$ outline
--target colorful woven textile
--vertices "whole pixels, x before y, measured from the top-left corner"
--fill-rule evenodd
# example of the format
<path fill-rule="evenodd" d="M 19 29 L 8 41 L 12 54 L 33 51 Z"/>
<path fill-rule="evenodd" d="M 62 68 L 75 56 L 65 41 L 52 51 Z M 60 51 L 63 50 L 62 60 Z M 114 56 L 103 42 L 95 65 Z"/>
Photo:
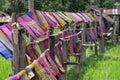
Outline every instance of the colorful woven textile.
<path fill-rule="evenodd" d="M 11 51 L 10 51 L 3 45 L 4 44 L 0 42 L 0 53 L 3 57 L 7 59 L 12 57 L 13 56 Z"/>
<path fill-rule="evenodd" d="M 49 27 L 48 23 L 45 18 L 41 13 L 40 11 L 36 10 L 36 14 L 38 18 L 39 22 L 39 23 L 43 29 L 47 30 L 48 26 Z"/>
<path fill-rule="evenodd" d="M 53 15 L 61 26 L 65 26 L 67 23 L 61 18 L 56 14 L 54 12 L 50 12 L 51 15 Z"/>

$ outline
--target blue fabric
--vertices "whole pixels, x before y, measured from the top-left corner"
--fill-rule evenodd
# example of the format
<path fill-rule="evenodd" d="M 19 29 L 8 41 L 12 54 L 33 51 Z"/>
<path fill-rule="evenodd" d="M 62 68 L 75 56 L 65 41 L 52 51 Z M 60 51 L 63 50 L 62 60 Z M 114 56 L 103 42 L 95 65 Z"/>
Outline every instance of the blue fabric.
<path fill-rule="evenodd" d="M 13 56 L 11 51 L 9 50 L 0 42 L 0 53 L 3 57 L 7 59 L 12 57 Z"/>
<path fill-rule="evenodd" d="M 27 15 L 31 18 L 32 18 L 32 14 L 29 12 L 27 12 Z"/>
<path fill-rule="evenodd" d="M 71 36 L 72 34 L 73 36 L 73 30 L 71 29 L 69 31 Z"/>
<path fill-rule="evenodd" d="M 87 29 L 86 27 L 86 32 L 85 39 L 86 41 L 90 41 L 90 37 Z"/>

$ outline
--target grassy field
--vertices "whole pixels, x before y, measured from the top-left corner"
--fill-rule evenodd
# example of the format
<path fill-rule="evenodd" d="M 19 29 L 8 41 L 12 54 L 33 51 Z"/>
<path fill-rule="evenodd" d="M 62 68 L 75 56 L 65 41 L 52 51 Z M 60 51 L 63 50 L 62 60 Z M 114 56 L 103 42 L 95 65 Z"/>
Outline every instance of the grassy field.
<path fill-rule="evenodd" d="M 11 71 L 11 59 L 7 59 L 3 58 L 0 54 L 0 80 L 5 80 L 8 76 Z"/>
<path fill-rule="evenodd" d="M 81 67 L 80 71 L 80 75 L 78 76 L 74 76 L 73 73 L 73 67 L 70 67 L 68 73 L 68 77 L 69 79 L 67 80 L 120 80 L 120 43 L 118 43 L 116 47 L 114 47 L 110 44 L 107 44 L 107 46 L 105 46 L 106 52 L 103 54 L 99 53 L 99 54 L 98 58 L 96 58 L 94 57 L 94 53 L 89 47 L 87 50 L 87 57 L 86 62 L 81 64 L 80 69 Z M 5 80 L 8 76 L 9 72 L 10 74 L 11 68 L 11 62 L 10 64 L 11 59 L 5 60 L 7 59 L 4 59 L 1 55 L 0 57 L 0 80 Z"/>
<path fill-rule="evenodd" d="M 120 43 L 118 43 L 116 47 L 114 47 L 110 44 L 107 44 L 107 46 L 105 46 L 105 51 L 107 51 L 103 54 L 99 53 L 99 54 L 98 58 L 95 58 L 94 56 L 94 52 L 90 49 L 91 48 L 87 49 L 87 58 L 86 62 L 81 64 L 80 75 L 75 77 L 73 74 L 73 68 L 70 69 L 68 73 L 69 79 L 67 80 L 120 80 Z"/>

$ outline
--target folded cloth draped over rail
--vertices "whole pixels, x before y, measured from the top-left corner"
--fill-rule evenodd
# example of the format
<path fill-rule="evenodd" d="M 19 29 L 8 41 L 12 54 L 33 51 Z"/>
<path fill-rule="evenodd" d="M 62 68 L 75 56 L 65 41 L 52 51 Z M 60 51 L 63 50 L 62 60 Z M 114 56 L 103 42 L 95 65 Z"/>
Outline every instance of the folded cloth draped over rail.
<path fill-rule="evenodd" d="M 90 17 L 92 21 L 96 21 L 96 20 L 90 13 L 86 13 L 86 15 Z"/>
<path fill-rule="evenodd" d="M 65 26 L 67 23 L 61 18 L 53 12 L 50 12 L 51 15 L 53 15 L 61 26 Z"/>
<path fill-rule="evenodd" d="M 21 79 L 24 75 L 25 79 L 26 80 L 31 80 L 27 75 L 27 71 L 25 70 L 21 70 L 20 72 L 15 75 L 11 76 L 8 78 L 6 79 L 9 80 L 21 80 Z"/>
<path fill-rule="evenodd" d="M 68 23 L 71 23 L 73 20 L 65 15 L 61 12 L 57 12 L 55 13 L 65 21 Z"/>
<path fill-rule="evenodd" d="M 8 23 L 4 25 L 10 30 L 11 32 L 13 28 L 12 23 Z"/>
<path fill-rule="evenodd" d="M 36 13 L 34 9 L 32 9 L 25 15 L 27 15 L 31 18 L 38 23 L 39 23 L 39 21 Z"/>
<path fill-rule="evenodd" d="M 12 35 L 11 37 L 12 32 L 5 26 L 7 25 L 2 25 L 1 27 L 0 25 L 0 30 L 2 30 L 8 38 L 11 42 L 12 40 Z"/>
<path fill-rule="evenodd" d="M 48 17 L 55 23 L 56 23 L 57 28 L 59 26 L 60 26 L 58 22 L 54 17 L 52 14 L 51 16 L 49 12 L 45 12 Z"/>
<path fill-rule="evenodd" d="M 31 28 L 33 32 L 34 30 L 34 34 L 35 32 L 38 37 L 43 35 L 47 32 L 43 29 L 42 29 L 41 25 L 33 20 L 28 16 L 27 15 L 23 15 L 22 17 L 25 22 L 30 28 L 30 30 Z"/>
<path fill-rule="evenodd" d="M 96 39 L 95 32 L 94 34 L 93 28 L 86 28 L 86 32 L 87 38 L 88 36 L 90 40 L 95 41 Z"/>
<path fill-rule="evenodd" d="M 34 33 L 30 28 L 25 22 L 22 17 L 20 17 L 16 20 L 29 32 L 33 39 L 37 39 L 38 38 L 36 34 L 35 35 L 35 31 Z"/>
<path fill-rule="evenodd" d="M 82 21 L 82 19 L 80 17 L 75 14 L 71 12 L 63 12 L 70 18 L 75 22 L 73 23 L 77 23 Z"/>
<path fill-rule="evenodd" d="M 36 56 L 31 46 L 32 45 L 28 45 L 27 47 L 26 45 L 26 51 L 27 55 L 31 58 L 31 61 L 35 60 L 35 58 L 36 60 L 38 56 Z"/>
<path fill-rule="evenodd" d="M 52 20 L 50 16 L 48 16 L 48 13 L 43 11 L 41 11 L 41 14 L 44 16 L 50 27 L 54 28 L 57 24 L 57 23 Z"/>
<path fill-rule="evenodd" d="M 27 29 L 29 33 L 30 33 L 32 37 L 36 39 L 37 38 L 45 34 L 46 32 L 46 30 L 42 29 L 40 24 L 31 19 L 28 15 L 23 15 L 22 17 L 18 18 L 18 22 L 26 29 Z"/>
<path fill-rule="evenodd" d="M 92 23 L 94 21 L 85 13 L 80 13 L 90 22 L 88 23 Z"/>
<path fill-rule="evenodd" d="M 84 23 L 88 24 L 90 22 L 80 13 L 75 13 L 82 18 Z"/>
<path fill-rule="evenodd" d="M 17 74 L 15 75 L 10 77 L 6 80 L 20 80 L 20 76 L 21 75 Z"/>
<path fill-rule="evenodd" d="M 73 54 L 77 52 L 78 52 L 77 41 L 80 36 L 78 35 L 74 35 L 78 33 L 76 32 L 79 32 L 79 30 L 75 30 L 69 29 L 71 30 L 65 30 L 58 33 L 58 36 L 61 36 L 58 38 L 62 38 L 68 40 L 68 47 L 67 45 L 69 54 Z"/>
<path fill-rule="evenodd" d="M 45 70 L 42 66 L 43 65 L 39 64 L 40 63 L 36 60 L 35 59 L 33 63 L 32 63 L 34 67 L 35 73 L 35 77 L 36 75 L 37 80 L 51 80 L 51 77 L 50 76 Z"/>
<path fill-rule="evenodd" d="M 9 50 L 13 51 L 13 47 L 11 43 L 3 32 L 0 30 L 0 40 Z"/>
<path fill-rule="evenodd" d="M 37 59 L 39 63 L 43 66 L 45 70 L 50 76 L 52 80 L 57 80 L 54 75 L 48 67 L 44 60 L 43 61 L 42 57 L 40 57 Z"/>
<path fill-rule="evenodd" d="M 45 50 L 43 54 L 41 56 L 45 61 L 49 67 L 50 68 L 52 69 L 51 70 L 55 76 L 60 77 L 61 75 L 61 74 L 57 66 L 53 60 L 50 56 L 49 54 L 49 50 L 47 50 L 49 49 Z M 46 57 L 46 61 L 45 59 Z M 47 61 L 48 61 L 48 62 L 47 63 Z M 50 67 L 50 66 L 51 66 L 52 67 Z"/>
<path fill-rule="evenodd" d="M 11 51 L 6 48 L 4 44 L 3 46 L 3 43 L 0 42 L 0 53 L 3 57 L 7 59 L 12 57 L 13 56 Z"/>
<path fill-rule="evenodd" d="M 40 48 L 42 53 L 48 48 L 48 44 L 49 38 L 47 37 L 35 43 L 38 44 Z"/>
<path fill-rule="evenodd" d="M 40 11 L 36 10 L 36 14 L 38 18 L 40 24 L 43 29 L 47 30 L 48 26 L 49 27 L 48 23 L 45 18 L 41 13 Z"/>
<path fill-rule="evenodd" d="M 101 37 L 102 32 L 103 34 L 103 29 L 99 26 L 97 26 L 96 29 L 97 33 L 97 37 Z"/>

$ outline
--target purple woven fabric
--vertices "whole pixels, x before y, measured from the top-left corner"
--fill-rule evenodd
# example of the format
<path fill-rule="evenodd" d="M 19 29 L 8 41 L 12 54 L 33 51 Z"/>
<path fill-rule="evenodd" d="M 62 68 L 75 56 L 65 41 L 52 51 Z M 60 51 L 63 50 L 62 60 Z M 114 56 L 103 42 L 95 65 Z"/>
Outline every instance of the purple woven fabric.
<path fill-rule="evenodd" d="M 20 80 L 20 76 L 21 75 L 17 74 L 15 75 L 10 77 L 6 80 Z"/>
<path fill-rule="evenodd" d="M 45 30 L 41 28 L 41 25 L 33 20 L 27 15 L 23 15 L 22 17 L 24 21 L 35 34 L 36 32 L 36 34 L 38 37 L 43 35 L 47 32 Z"/>
<path fill-rule="evenodd" d="M 49 26 L 54 28 L 57 24 L 53 21 L 51 20 L 49 16 L 47 16 L 47 13 L 43 11 L 41 11 L 41 13 L 45 18 L 49 25 Z"/>
<path fill-rule="evenodd" d="M 57 76 L 60 77 L 61 75 L 60 71 L 59 71 L 57 66 L 50 56 L 49 54 L 49 50 L 47 48 L 47 51 L 46 49 L 44 53 L 49 62 L 55 70 L 57 72 Z"/>
<path fill-rule="evenodd" d="M 0 28 L 6 35 L 11 42 L 12 40 L 12 35 L 11 37 L 12 32 L 5 26 L 7 25 L 3 25 L 1 26 L 0 27 Z"/>
<path fill-rule="evenodd" d="M 87 28 L 87 33 L 89 36 L 91 40 L 96 40 L 96 37 L 93 31 L 93 28 Z"/>
<path fill-rule="evenodd" d="M 77 15 L 79 15 L 84 21 L 84 23 L 88 24 L 89 22 L 81 13 L 77 13 Z"/>
<path fill-rule="evenodd" d="M 29 13 L 31 14 L 32 19 L 36 21 L 38 24 L 39 22 L 39 21 L 36 14 L 34 9 L 31 9 Z"/>
<path fill-rule="evenodd" d="M 52 80 L 57 80 L 53 74 L 44 61 L 40 56 L 38 59 L 37 59 L 40 64 L 42 65 L 45 70 L 50 76 Z"/>
<path fill-rule="evenodd" d="M 36 35 L 25 22 L 22 18 L 23 17 L 20 17 L 16 20 L 29 32 L 33 39 L 37 39 L 37 36 Z"/>

